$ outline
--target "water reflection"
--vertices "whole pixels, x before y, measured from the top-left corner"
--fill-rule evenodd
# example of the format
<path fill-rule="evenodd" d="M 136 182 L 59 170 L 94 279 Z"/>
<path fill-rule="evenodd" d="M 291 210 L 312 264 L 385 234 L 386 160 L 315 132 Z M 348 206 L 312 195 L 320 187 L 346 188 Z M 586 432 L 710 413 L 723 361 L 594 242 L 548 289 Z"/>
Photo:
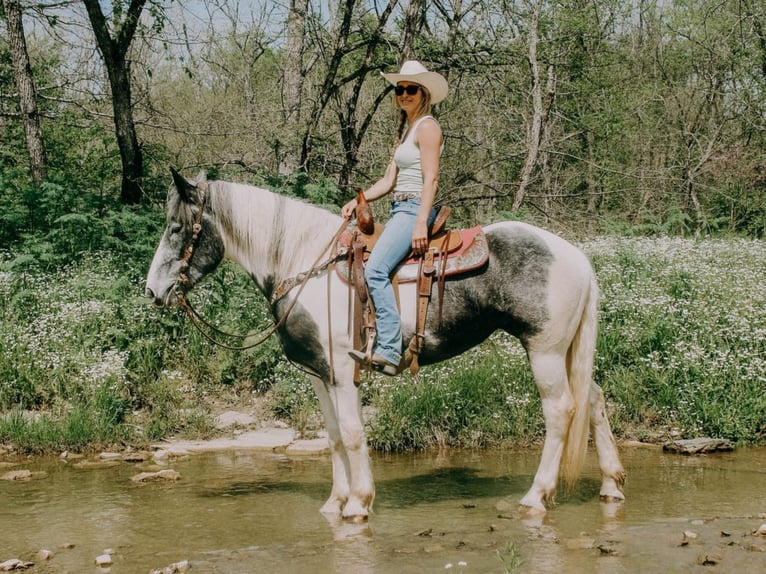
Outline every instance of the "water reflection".
<path fill-rule="evenodd" d="M 463 467 L 455 468 L 439 468 L 420 474 L 393 479 L 378 480 L 378 509 L 399 508 L 422 504 L 431 504 L 453 500 L 461 500 L 472 498 L 500 497 L 523 493 L 525 484 L 531 484 L 532 475 L 521 477 L 503 477 L 483 475 L 479 469 Z"/>
<path fill-rule="evenodd" d="M 622 455 L 629 474 L 625 503 L 598 503 L 599 478 L 594 455 L 582 479 L 573 491 L 560 493 L 557 506 L 545 515 L 523 516 L 514 507 L 532 481 L 540 453 L 532 451 L 447 451 L 375 457 L 373 465 L 377 483 L 375 511 L 367 523 L 357 524 L 317 512 L 329 492 L 331 467 L 325 457 L 297 458 L 239 452 L 197 456 L 171 463 L 183 478 L 173 485 L 135 484 L 129 478 L 141 469 L 131 463 L 105 469 L 80 470 L 58 461 L 31 461 L 24 468 L 49 472 L 46 479 L 23 483 L 0 482 L 0 562 L 9 558 L 32 559 L 40 548 L 52 548 L 57 554 L 40 572 L 63 573 L 91 570 L 94 558 L 109 547 L 115 551 L 111 574 L 144 572 L 186 559 L 200 572 L 352 572 L 366 574 L 400 574 L 442 571 L 446 564 L 468 563 L 463 572 L 503 572 L 512 556 L 523 560 L 518 572 L 696 572 L 696 556 L 702 552 L 719 553 L 729 571 L 766 571 L 766 553 L 745 550 L 766 543 L 749 534 L 766 520 L 766 493 L 763 488 L 766 471 L 766 449 L 743 450 L 727 455 L 689 458 L 653 450 L 625 450 Z M 692 547 L 679 545 L 683 532 L 693 528 L 700 536 Z M 497 511 L 499 501 L 510 501 L 510 510 Z M 72 550 L 57 550 L 61 543 L 76 544 Z M 722 529 L 732 534 L 722 542 Z"/>

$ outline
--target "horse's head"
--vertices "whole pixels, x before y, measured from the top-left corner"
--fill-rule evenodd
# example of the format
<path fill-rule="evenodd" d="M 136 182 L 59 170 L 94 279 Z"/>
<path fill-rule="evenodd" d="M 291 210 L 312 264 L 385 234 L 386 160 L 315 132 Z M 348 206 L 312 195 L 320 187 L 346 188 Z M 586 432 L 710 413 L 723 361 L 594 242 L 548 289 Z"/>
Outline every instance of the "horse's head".
<path fill-rule="evenodd" d="M 167 201 L 167 225 L 154 256 L 147 276 L 145 294 L 158 306 L 167 306 L 178 302 L 176 295 L 179 290 L 182 294 L 189 290 L 208 274 L 214 270 L 222 260 L 224 255 L 224 244 L 210 208 L 209 187 L 205 174 L 201 173 L 195 182 L 188 181 L 171 168 L 174 184 L 168 192 Z"/>

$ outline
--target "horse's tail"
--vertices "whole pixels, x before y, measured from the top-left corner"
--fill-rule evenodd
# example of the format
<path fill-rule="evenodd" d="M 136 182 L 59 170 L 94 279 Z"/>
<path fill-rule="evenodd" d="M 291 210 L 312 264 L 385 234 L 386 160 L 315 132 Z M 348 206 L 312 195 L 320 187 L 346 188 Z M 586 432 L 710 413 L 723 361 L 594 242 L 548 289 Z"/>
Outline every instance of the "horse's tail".
<path fill-rule="evenodd" d="M 562 471 L 565 484 L 569 487 L 573 486 L 581 471 L 587 450 L 590 422 L 590 396 L 598 326 L 599 289 L 594 275 L 591 271 L 587 297 L 578 326 L 567 353 L 567 370 L 570 389 L 575 401 L 575 411 L 568 432 L 566 445 L 562 461 Z"/>

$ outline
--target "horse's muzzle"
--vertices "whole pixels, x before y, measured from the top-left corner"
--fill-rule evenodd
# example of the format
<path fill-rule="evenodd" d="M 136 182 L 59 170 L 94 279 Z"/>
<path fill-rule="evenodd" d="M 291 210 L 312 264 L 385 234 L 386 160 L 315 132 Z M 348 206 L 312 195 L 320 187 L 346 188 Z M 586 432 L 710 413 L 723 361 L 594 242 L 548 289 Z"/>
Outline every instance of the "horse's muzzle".
<path fill-rule="evenodd" d="M 152 304 L 156 307 L 165 307 L 169 306 L 174 302 L 174 298 L 172 296 L 172 290 L 168 290 L 164 295 L 155 294 L 151 288 L 147 286 L 145 290 L 144 296 L 152 300 Z"/>

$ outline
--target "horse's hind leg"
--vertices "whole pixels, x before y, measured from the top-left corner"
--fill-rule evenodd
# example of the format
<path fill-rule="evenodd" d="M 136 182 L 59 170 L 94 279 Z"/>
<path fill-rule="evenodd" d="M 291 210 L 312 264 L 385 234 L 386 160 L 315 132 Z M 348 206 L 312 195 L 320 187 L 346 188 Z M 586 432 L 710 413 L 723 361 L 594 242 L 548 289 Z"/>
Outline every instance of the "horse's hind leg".
<path fill-rule="evenodd" d="M 606 412 L 604 396 L 601 388 L 594 382 L 591 386 L 590 398 L 591 404 L 591 430 L 597 451 L 602 475 L 602 484 L 600 492 L 601 499 L 607 501 L 624 500 L 622 489 L 625 480 L 626 474 L 620 461 L 615 440 L 611 431 Z"/>
<path fill-rule="evenodd" d="M 530 364 L 541 396 L 545 425 L 545 439 L 540 463 L 531 488 L 521 500 L 520 504 L 535 511 L 546 512 L 545 502 L 552 503 L 556 490 L 561 460 L 570 423 L 574 412 L 575 404 L 574 399 L 569 389 L 564 355 L 552 351 L 548 353 L 536 353 L 529 351 Z"/>

